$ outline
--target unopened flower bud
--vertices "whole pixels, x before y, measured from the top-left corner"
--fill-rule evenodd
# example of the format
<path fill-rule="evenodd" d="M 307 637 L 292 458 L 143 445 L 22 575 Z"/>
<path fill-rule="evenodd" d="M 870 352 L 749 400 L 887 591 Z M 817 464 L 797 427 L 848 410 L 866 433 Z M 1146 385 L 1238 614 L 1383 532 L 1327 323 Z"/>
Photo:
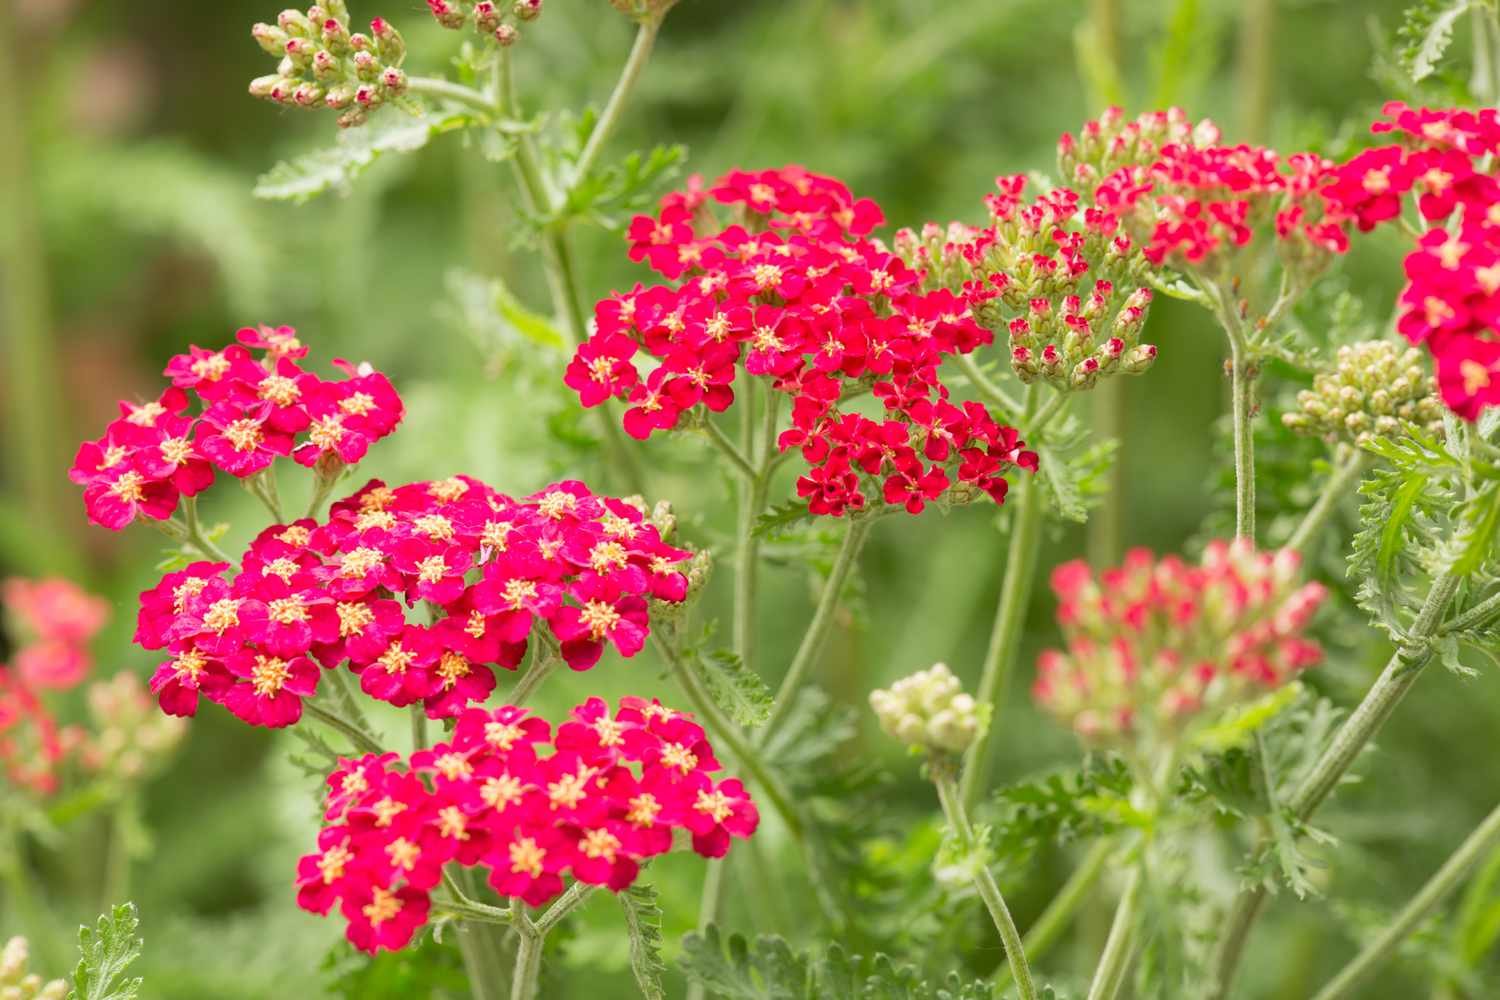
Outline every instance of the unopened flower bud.
<path fill-rule="evenodd" d="M 513 7 L 513 13 L 519 19 L 525 21 L 535 20 L 540 14 L 542 9 L 542 0 L 516 0 Z"/>
<path fill-rule="evenodd" d="M 958 754 L 967 750 L 977 736 L 980 728 L 980 713 L 973 699 L 961 690 L 961 684 L 946 665 L 940 663 L 895 682 L 890 688 L 876 690 L 870 694 L 870 703 L 883 730 L 903 743 L 936 752 Z"/>
<path fill-rule="evenodd" d="M 1140 374 L 1149 369 L 1155 362 L 1157 355 L 1157 348 L 1150 344 L 1140 344 L 1130 350 L 1121 357 L 1120 370 L 1127 374 Z"/>
<path fill-rule="evenodd" d="M 390 64 L 398 63 L 404 58 L 406 51 L 404 40 L 398 31 L 388 22 L 381 18 L 374 18 L 370 24 L 370 35 L 374 40 L 377 53 L 382 60 Z"/>
<path fill-rule="evenodd" d="M 264 51 L 269 55 L 278 57 L 284 54 L 286 43 L 288 39 L 287 33 L 278 26 L 261 23 L 257 23 L 252 28 L 252 36 Z"/>
<path fill-rule="evenodd" d="M 381 81 L 386 90 L 388 96 L 398 96 L 406 90 L 408 81 L 406 75 L 402 69 L 392 67 L 387 69 L 381 77 Z"/>
<path fill-rule="evenodd" d="M 519 38 L 519 32 L 513 25 L 507 24 L 501 24 L 494 32 L 494 37 L 497 43 L 503 47 L 508 47 L 514 44 Z"/>
<path fill-rule="evenodd" d="M 322 25 L 322 39 L 326 50 L 339 55 L 350 50 L 350 34 L 346 25 L 332 18 L 327 18 Z"/>
<path fill-rule="evenodd" d="M 493 0 L 479 0 L 474 7 L 475 24 L 478 31 L 485 34 L 493 34 L 501 23 L 502 17 L 498 4 Z"/>
<path fill-rule="evenodd" d="M 1375 436 L 1389 436 L 1400 432 L 1402 424 L 1413 424 L 1435 434 L 1441 434 L 1443 406 L 1434 390 L 1433 381 L 1423 369 L 1419 352 L 1382 339 L 1345 345 L 1337 353 L 1333 368 L 1316 375 L 1312 389 L 1298 393 L 1296 410 L 1283 414 L 1283 424 L 1296 431 L 1321 436 L 1331 441 L 1345 439 L 1361 445 Z"/>
<path fill-rule="evenodd" d="M 463 27 L 466 20 L 465 12 L 460 5 L 449 0 L 428 0 L 429 9 L 435 19 L 442 27 L 453 30 Z"/>
<path fill-rule="evenodd" d="M 282 77 L 276 74 L 271 74 L 253 79 L 249 86 L 248 91 L 251 96 L 262 99 L 272 99 L 272 94 L 282 82 Z"/>
<path fill-rule="evenodd" d="M 314 27 L 307 17 L 300 11 L 293 9 L 286 9 L 278 17 L 278 26 L 289 35 L 301 38 L 310 38 L 314 33 Z"/>

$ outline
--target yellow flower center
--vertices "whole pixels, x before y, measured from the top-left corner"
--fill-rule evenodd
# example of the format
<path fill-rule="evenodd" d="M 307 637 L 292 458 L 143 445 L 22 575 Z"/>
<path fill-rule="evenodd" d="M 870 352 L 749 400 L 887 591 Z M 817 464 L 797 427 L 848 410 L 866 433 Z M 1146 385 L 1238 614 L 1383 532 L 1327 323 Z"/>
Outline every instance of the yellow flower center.
<path fill-rule="evenodd" d="M 340 557 L 340 569 L 341 575 L 347 578 L 356 578 L 363 577 L 382 563 L 384 559 L 383 554 L 378 550 L 366 547 L 358 547 Z"/>
<path fill-rule="evenodd" d="M 389 827 L 397 816 L 408 808 L 404 803 L 387 796 L 379 800 L 371 807 L 376 817 L 376 826 L 383 828 Z"/>
<path fill-rule="evenodd" d="M 434 761 L 434 766 L 447 780 L 457 780 L 469 777 L 472 773 L 472 767 L 465 755 L 454 752 L 439 755 Z"/>
<path fill-rule="evenodd" d="M 404 649 L 401 642 L 397 640 L 392 642 L 376 661 L 389 675 L 402 676 L 416 659 L 417 653 Z"/>
<path fill-rule="evenodd" d="M 512 579 L 507 581 L 503 593 L 504 598 L 512 610 L 520 610 L 526 602 L 535 600 L 537 596 L 537 587 L 534 582 L 522 579 Z"/>
<path fill-rule="evenodd" d="M 601 640 L 621 622 L 622 616 L 616 608 L 607 602 L 591 600 L 585 603 L 580 615 L 580 620 L 588 628 L 593 639 Z"/>
<path fill-rule="evenodd" d="M 346 432 L 342 422 L 342 416 L 338 414 L 332 414 L 313 420 L 308 430 L 309 440 L 319 449 L 325 451 L 334 450 Z"/>
<path fill-rule="evenodd" d="M 592 829 L 586 831 L 580 842 L 580 848 L 586 857 L 593 859 L 601 858 L 610 863 L 615 861 L 617 853 L 622 845 L 619 839 L 607 830 L 603 829 Z"/>
<path fill-rule="evenodd" d="M 417 574 L 420 581 L 428 583 L 434 583 L 442 580 L 449 570 L 443 556 L 435 555 L 422 559 L 417 566 Z"/>
<path fill-rule="evenodd" d="M 629 800 L 629 810 L 626 815 L 626 819 L 635 826 L 642 827 L 650 827 L 655 825 L 656 819 L 662 808 L 661 804 L 652 793 L 644 793 Z"/>
<path fill-rule="evenodd" d="M 297 573 L 299 566 L 293 561 L 285 557 L 279 557 L 266 564 L 263 568 L 263 574 L 277 577 L 287 582 Z"/>
<path fill-rule="evenodd" d="M 159 443 L 158 447 L 163 460 L 179 466 L 186 463 L 193 455 L 193 446 L 187 438 L 183 437 L 165 439 Z"/>
<path fill-rule="evenodd" d="M 581 766 L 578 772 L 561 776 L 557 781 L 549 784 L 546 791 L 553 809 L 562 808 L 574 808 L 587 797 L 587 782 L 594 772 Z"/>
<path fill-rule="evenodd" d="M 517 740 L 524 735 L 522 728 L 512 723 L 504 723 L 492 721 L 485 724 L 485 738 L 487 743 L 501 751 L 509 751 Z"/>
<path fill-rule="evenodd" d="M 677 768 L 684 773 L 690 771 L 697 766 L 698 760 L 691 750 L 682 744 L 669 742 L 663 746 L 661 760 L 667 766 Z"/>
<path fill-rule="evenodd" d="M 197 359 L 190 364 L 190 372 L 199 379 L 214 382 L 222 378 L 227 372 L 232 364 L 223 354 L 217 353 Z"/>
<path fill-rule="evenodd" d="M 638 532 L 638 526 L 627 518 L 613 512 L 606 512 L 600 519 L 600 525 L 606 534 L 616 538 L 633 539 Z"/>
<path fill-rule="evenodd" d="M 396 917 L 401 911 L 403 904 L 393 891 L 375 886 L 372 893 L 372 901 L 361 908 L 362 913 L 372 926 L 377 928 L 382 924 Z"/>
<path fill-rule="evenodd" d="M 733 802 L 721 790 L 716 790 L 710 793 L 699 790 L 694 807 L 696 811 L 711 816 L 715 823 L 722 823 L 733 813 Z"/>
<path fill-rule="evenodd" d="M 541 514 L 552 519 L 559 519 L 576 511 L 577 499 L 573 494 L 562 491 L 551 491 L 543 496 L 538 504 L 538 509 Z"/>
<path fill-rule="evenodd" d="M 398 837 L 385 848 L 393 866 L 408 872 L 412 871 L 421 855 L 421 851 L 418 845 L 404 837 Z"/>
<path fill-rule="evenodd" d="M 434 481 L 429 484 L 427 493 L 434 498 L 443 502 L 452 502 L 461 498 L 469 489 L 468 485 L 462 480 L 456 477 L 452 477 L 447 479 Z"/>
<path fill-rule="evenodd" d="M 522 837 L 509 845 L 508 852 L 512 874 L 524 874 L 534 879 L 542 874 L 546 851 L 538 845 L 534 838 Z"/>
<path fill-rule="evenodd" d="M 302 547 L 307 545 L 311 537 L 311 530 L 303 525 L 289 525 L 276 536 L 278 540 L 294 547 Z"/>
<path fill-rule="evenodd" d="M 260 399 L 269 401 L 279 407 L 289 407 L 300 399 L 300 390 L 294 380 L 288 377 L 276 374 L 272 374 L 263 379 L 258 388 L 257 394 Z"/>
<path fill-rule="evenodd" d="M 256 695 L 262 697 L 270 697 L 280 693 L 290 676 L 289 662 L 283 659 L 257 654 L 256 663 L 251 672 L 251 682 Z"/>
<path fill-rule="evenodd" d="M 610 570 L 623 568 L 628 563 L 628 553 L 624 546 L 615 541 L 605 540 L 596 544 L 590 553 L 589 559 L 591 567 L 595 572 L 604 573 Z"/>
<path fill-rule="evenodd" d="M 306 606 L 300 598 L 294 596 L 283 598 L 275 599 L 267 603 L 268 616 L 274 621 L 280 624 L 287 625 L 308 621 L 309 615 Z"/>
<path fill-rule="evenodd" d="M 520 802 L 523 797 L 523 785 L 519 779 L 508 774 L 487 779 L 482 785 L 480 790 L 481 798 L 490 808 L 501 809 Z"/>
<path fill-rule="evenodd" d="M 440 836 L 449 839 L 454 839 L 462 841 L 470 839 L 466 830 L 467 824 L 467 819 L 459 807 L 450 805 L 438 811 L 438 824 Z"/>
<path fill-rule="evenodd" d="M 430 539 L 447 541 L 454 537 L 454 527 L 450 519 L 438 514 L 429 514 L 418 517 L 413 523 L 415 528 Z"/>
<path fill-rule="evenodd" d="M 166 408 L 158 402 L 152 401 L 137 407 L 133 407 L 125 419 L 134 426 L 147 427 L 153 426 L 158 418 L 167 412 Z"/>
<path fill-rule="evenodd" d="M 199 577 L 190 577 L 185 579 L 173 589 L 173 605 L 174 613 L 179 615 L 184 612 L 186 603 L 189 599 L 198 595 L 204 590 L 208 583 L 207 579 Z"/>
<path fill-rule="evenodd" d="M 354 857 L 353 853 L 343 843 L 329 848 L 318 861 L 317 866 L 325 885 L 331 884 L 343 877 L 347 865 Z"/>
<path fill-rule="evenodd" d="M 222 635 L 229 629 L 239 625 L 238 612 L 241 600 L 231 598 L 225 598 L 214 602 L 208 609 L 204 616 L 204 624 L 218 635 Z"/>
<path fill-rule="evenodd" d="M 231 422 L 223 431 L 222 435 L 236 451 L 245 452 L 254 450 L 263 440 L 263 434 L 260 422 L 253 419 L 245 418 Z"/>
<path fill-rule="evenodd" d="M 508 542 L 508 536 L 515 526 L 509 522 L 498 522 L 490 521 L 485 524 L 481 534 L 481 539 L 484 546 L 502 552 L 506 550 Z"/>
<path fill-rule="evenodd" d="M 342 412 L 349 415 L 362 416 L 376 409 L 377 404 L 374 398 L 367 393 L 357 392 L 341 401 L 339 405 Z"/>
<path fill-rule="evenodd" d="M 173 661 L 173 668 L 179 678 L 184 678 L 195 681 L 207 665 L 207 659 L 195 649 L 189 649 L 179 654 Z"/>
<path fill-rule="evenodd" d="M 451 651 L 444 651 L 441 656 L 437 665 L 436 672 L 443 682 L 443 690 L 451 690 L 459 679 L 472 673 L 469 661 L 461 654 Z"/>
<path fill-rule="evenodd" d="M 373 611 L 366 605 L 355 602 L 341 602 L 336 605 L 336 611 L 339 621 L 340 638 L 346 638 L 352 635 L 362 635 L 365 628 L 374 622 L 375 618 Z"/>
<path fill-rule="evenodd" d="M 113 496 L 126 503 L 137 503 L 142 501 L 144 497 L 143 487 L 145 481 L 143 475 L 133 470 L 129 470 L 124 473 L 110 486 L 109 491 Z"/>

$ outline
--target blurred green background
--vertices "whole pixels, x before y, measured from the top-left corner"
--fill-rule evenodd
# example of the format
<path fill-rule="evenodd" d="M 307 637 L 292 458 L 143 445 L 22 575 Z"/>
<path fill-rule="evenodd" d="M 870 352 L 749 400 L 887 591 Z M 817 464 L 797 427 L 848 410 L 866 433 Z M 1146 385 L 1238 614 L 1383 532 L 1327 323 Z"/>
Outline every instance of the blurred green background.
<path fill-rule="evenodd" d="M 113 416 L 115 399 L 154 396 L 164 359 L 190 344 L 219 345 L 246 323 L 293 324 L 323 366 L 334 356 L 371 361 L 391 376 L 410 407 L 404 429 L 375 449 L 361 472 L 399 481 L 468 472 L 519 495 L 567 474 L 609 486 L 588 422 L 558 381 L 564 359 L 507 335 L 471 276 L 498 277 L 530 308 L 546 312 L 547 296 L 518 224 L 509 172 L 449 135 L 416 155 L 383 157 L 345 194 L 296 205 L 253 200 L 254 179 L 280 159 L 333 142 L 331 116 L 287 111 L 248 98 L 245 84 L 271 67 L 248 34 L 276 8 L 244 1 L 0 0 L 0 234 L 4 239 L 3 460 L 0 464 L 0 575 L 62 573 L 111 598 L 118 613 L 99 651 L 103 668 L 150 672 L 154 661 L 129 645 L 136 593 L 153 583 L 160 538 L 140 526 L 119 537 L 86 525 L 79 495 L 63 476 L 74 446 Z M 641 87 L 607 155 L 680 141 L 694 173 L 799 162 L 880 201 L 893 225 L 978 218 L 995 174 L 1051 169 L 1054 140 L 1115 99 L 1133 112 L 1174 102 L 1221 123 L 1227 137 L 1338 152 L 1358 136 L 1384 100 L 1399 95 L 1379 41 L 1400 21 L 1401 2 L 1071 0 L 685 0 L 669 17 Z M 342 926 L 297 911 L 290 886 L 295 858 L 314 843 L 313 785 L 287 761 L 293 739 L 247 729 L 208 705 L 170 771 L 149 790 L 146 816 L 153 840 L 130 872 L 148 946 L 140 966 L 151 998 L 320 997 L 339 987 L 345 996 L 465 996 L 451 957 L 385 959 L 373 977 L 338 942 Z M 1320 815 L 1344 845 L 1324 874 L 1333 902 L 1279 898 L 1258 932 L 1245 972 L 1246 997 L 1303 997 L 1352 951 L 1357 933 L 1407 898 L 1500 793 L 1490 762 L 1500 711 L 1490 680 L 1424 679 L 1363 767 L 1368 778 Z M 862 595 L 822 657 L 817 682 L 858 710 L 870 688 L 940 659 L 974 682 L 998 591 L 1004 543 L 993 508 L 881 522 L 864 557 Z M 1158 366 L 1126 384 L 1120 493 L 1105 501 L 1125 543 L 1177 550 L 1222 520 L 1222 343 L 1203 312 L 1166 301 L 1153 311 L 1145 339 L 1161 346 Z M 604 100 L 630 42 L 631 26 L 602 0 L 552 0 L 514 52 L 526 110 L 556 112 Z M 53 975 L 70 966 L 72 928 L 98 911 L 100 832 L 82 822 L 57 851 L 33 845 L 27 856 L 50 919 L 25 929 Z M 653 499 L 672 499 L 691 542 L 722 546 L 732 528 L 732 495 L 697 441 L 661 435 L 641 448 Z M 1031 711 L 1025 692 L 1035 651 L 1052 640 L 1050 597 L 1040 585 L 998 745 L 998 781 L 1077 761 L 1074 741 Z M 890 862 L 922 880 L 937 836 L 930 785 L 858 715 L 864 731 L 853 749 L 893 776 L 884 796 Z M 617 907 L 600 898 L 555 955 L 547 996 L 631 996 Z M 782 886 L 736 885 L 727 924 L 748 930 L 769 913 L 795 942 L 813 922 L 795 855 L 773 830 L 764 847 L 787 871 Z M 789 656 L 809 612 L 808 568 L 790 551 L 770 573 L 762 619 L 769 670 Z M 1329 616 L 1333 657 L 1309 682 L 1350 705 L 1384 656 L 1348 612 Z M 355 20 L 383 14 L 407 34 L 411 72 L 440 75 L 457 47 L 414 0 L 356 0 Z M 541 704 L 555 712 L 595 691 L 676 694 L 646 657 L 552 683 Z M 1024 929 L 1071 868 L 1074 846 L 1042 852 L 1000 877 Z M 618 234 L 578 229 L 579 278 L 591 300 L 647 276 L 627 262 Z M 1463 951 L 1441 925 L 1362 996 L 1425 996 L 1437 967 Z M 1374 241 L 1351 259 L 1341 280 L 1383 317 L 1399 283 L 1398 245 Z M 955 951 L 936 950 L 913 928 L 910 960 L 986 974 L 1001 958 L 971 903 Z M 655 867 L 672 948 L 695 921 L 700 865 L 676 856 Z M 1081 982 L 1101 945 L 1113 895 L 1105 892 L 1064 949 L 1040 963 L 1058 983 Z M 224 486 L 208 499 L 208 519 L 232 521 L 237 542 L 257 527 L 259 508 Z M 1265 535 L 1283 538 L 1308 489 L 1263 489 Z M 1086 551 L 1087 529 L 1057 523 L 1043 553 L 1044 567 Z M 1209 892 L 1226 891 L 1237 847 L 1210 838 Z M 728 573 L 719 574 L 704 615 L 727 610 Z M 1318 572 L 1342 578 L 1339 541 L 1330 539 Z M 1291 387 L 1270 379 L 1267 409 Z M 22 929 L 6 909 L 0 935 Z"/>

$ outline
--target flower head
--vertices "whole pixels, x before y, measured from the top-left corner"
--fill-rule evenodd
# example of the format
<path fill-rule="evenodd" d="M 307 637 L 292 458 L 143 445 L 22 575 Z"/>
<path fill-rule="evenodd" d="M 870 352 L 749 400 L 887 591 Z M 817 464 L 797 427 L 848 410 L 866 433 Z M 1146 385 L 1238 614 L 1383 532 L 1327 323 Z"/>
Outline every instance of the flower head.
<path fill-rule="evenodd" d="M 1033 692 L 1040 705 L 1088 742 L 1104 744 L 1176 737 L 1196 722 L 1211 721 L 1225 710 L 1289 681 L 1301 670 L 1322 660 L 1322 649 L 1303 633 L 1326 593 L 1319 583 L 1299 583 L 1299 558 L 1294 551 L 1258 552 L 1243 539 L 1211 542 L 1197 565 L 1170 556 L 1159 560 L 1146 550 L 1132 550 L 1121 567 L 1097 573 L 1082 561 L 1064 564 L 1053 572 L 1052 585 L 1059 602 L 1057 617 L 1067 647 L 1042 653 Z"/>
<path fill-rule="evenodd" d="M 337 123 L 343 128 L 362 124 L 370 113 L 406 91 L 407 79 L 400 66 L 405 56 L 405 44 L 397 30 L 381 17 L 371 21 L 369 33 L 351 32 L 349 14 L 344 0 L 325 0 L 308 8 L 306 14 L 291 9 L 281 12 L 275 25 L 259 23 L 252 28 L 252 36 L 266 53 L 279 59 L 276 73 L 254 79 L 249 86 L 250 95 L 287 106 L 307 108 L 326 107 L 340 112 Z"/>
<path fill-rule="evenodd" d="M 1297 410 L 1283 414 L 1283 424 L 1299 432 L 1319 435 L 1331 440 L 1347 438 L 1360 445 L 1375 437 L 1393 437 L 1409 423 L 1433 433 L 1442 432 L 1442 404 L 1435 391 L 1434 379 L 1424 371 L 1418 350 L 1401 348 L 1388 341 L 1366 341 L 1339 347 L 1334 368 L 1316 375 L 1312 389 L 1297 393 Z"/>
<path fill-rule="evenodd" d="M 940 753 L 959 754 L 967 750 L 977 736 L 981 727 L 981 713 L 973 698 L 963 691 L 960 683 L 945 664 L 938 664 L 898 680 L 889 688 L 872 691 L 869 701 L 883 730 L 889 735 L 908 745 Z"/>
<path fill-rule="evenodd" d="M 758 811 L 738 779 L 715 780 L 718 763 L 695 722 L 656 703 L 628 697 L 614 710 L 597 698 L 577 707 L 552 742 L 550 725 L 519 707 L 469 708 L 459 714 L 450 741 L 415 753 L 404 763 L 393 754 L 346 762 L 329 778 L 328 808 L 316 851 L 298 862 L 298 905 L 323 914 L 337 905 L 348 922 L 348 939 L 364 951 L 401 948 L 427 919 L 430 891 L 447 863 L 487 866 L 493 890 L 539 907 L 562 892 L 567 878 L 620 891 L 632 884 L 643 862 L 671 849 L 673 830 L 688 830 L 695 851 L 706 857 L 723 857 L 732 839 L 749 837 L 758 826 Z"/>

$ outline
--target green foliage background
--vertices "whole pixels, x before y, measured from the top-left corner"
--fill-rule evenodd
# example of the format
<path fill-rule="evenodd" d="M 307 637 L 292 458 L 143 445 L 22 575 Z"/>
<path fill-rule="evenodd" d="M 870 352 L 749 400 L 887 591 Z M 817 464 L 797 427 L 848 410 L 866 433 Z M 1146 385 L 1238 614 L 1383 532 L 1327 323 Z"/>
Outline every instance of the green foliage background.
<path fill-rule="evenodd" d="M 5 95 L 23 119 L 0 182 L 36 219 L 18 250 L 42 268 L 35 284 L 14 268 L 3 294 L 32 297 L 46 309 L 39 364 L 5 331 L 6 390 L 42 379 L 36 411 L 6 416 L 0 466 L 0 575 L 64 573 L 111 598 L 118 613 L 99 650 L 104 667 L 148 673 L 154 662 L 128 644 L 136 592 L 152 584 L 158 538 L 142 529 L 117 537 L 85 525 L 81 502 L 63 477 L 72 446 L 112 416 L 114 400 L 153 394 L 164 358 L 191 343 L 218 345 L 245 323 L 294 324 L 314 357 L 368 359 L 390 374 L 410 406 L 406 426 L 373 451 L 362 472 L 400 481 L 469 472 L 519 495 L 566 473 L 606 483 L 594 430 L 558 383 L 563 358 L 496 319 L 492 276 L 528 308 L 545 313 L 547 297 L 512 200 L 509 173 L 445 135 L 416 155 L 384 155 L 342 195 L 298 205 L 255 201 L 254 180 L 278 160 L 333 142 L 330 116 L 286 112 L 245 96 L 246 81 L 270 68 L 247 31 L 276 8 L 246 1 L 0 0 L 12 7 L 5 59 L 18 88 Z M 1064 0 L 684 0 L 668 19 L 652 63 L 608 155 L 682 142 L 695 173 L 800 162 L 879 200 L 894 225 L 978 218 L 993 175 L 1051 167 L 1054 140 L 1114 99 L 1133 112 L 1174 102 L 1222 124 L 1228 137 L 1339 153 L 1401 86 L 1383 41 L 1402 19 L 1399 2 Z M 296 741 L 244 728 L 210 705 L 146 803 L 152 842 L 130 871 L 145 938 L 145 996 L 167 998 L 465 996 L 455 955 L 435 946 L 369 963 L 339 944 L 339 925 L 296 910 L 290 886 L 295 858 L 314 843 L 313 783 L 286 760 Z M 1276 898 L 1246 964 L 1243 996 L 1306 996 L 1439 864 L 1499 793 L 1491 761 L 1500 714 L 1493 675 L 1464 679 L 1442 672 L 1423 679 L 1362 767 L 1364 782 L 1341 793 L 1318 820 L 1342 845 L 1313 876 L 1325 899 Z M 890 876 L 923 885 L 938 840 L 931 788 L 864 717 L 869 689 L 940 659 L 973 684 L 993 613 L 1004 543 L 992 508 L 881 522 L 865 555 L 860 589 L 817 670 L 817 682 L 858 713 L 859 733 L 845 752 L 893 776 L 864 852 Z M 1224 526 L 1221 339 L 1204 312 L 1162 301 L 1145 334 L 1162 352 L 1149 376 L 1127 381 L 1118 511 L 1123 543 L 1177 550 Z M 515 51 L 527 110 L 553 112 L 604 100 L 632 31 L 602 0 L 554 0 Z M 1496 964 L 1487 959 L 1500 911 L 1495 862 L 1455 916 L 1436 922 L 1361 996 L 1406 998 L 1447 982 L 1450 996 L 1497 996 Z M 68 830 L 60 852 L 32 847 L 27 857 L 44 917 L 22 927 L 15 907 L 0 899 L 0 935 L 25 930 L 46 972 L 70 968 L 75 925 L 100 912 L 102 830 L 89 819 Z M 695 439 L 658 437 L 641 450 L 653 496 L 673 501 L 693 542 L 722 546 L 733 530 L 730 487 L 704 471 L 708 452 Z M 1001 955 L 972 899 L 949 911 L 915 888 L 903 897 L 911 925 L 888 937 L 936 976 L 991 973 Z M 599 897 L 550 956 L 546 997 L 633 995 L 619 905 Z M 796 852 L 769 841 L 781 884 L 734 884 L 728 929 L 780 931 L 799 949 L 823 948 Z M 1031 710 L 1022 668 L 1000 725 L 998 782 L 1077 763 L 1074 742 Z M 1347 706 L 1360 694 L 1387 652 L 1348 601 L 1326 620 L 1332 657 L 1307 683 Z M 806 553 L 788 547 L 768 579 L 763 662 L 785 663 L 810 611 Z M 1264 536 L 1283 538 L 1308 498 L 1307 457 L 1268 432 L 1262 489 Z M 1009 859 L 998 875 L 1024 929 L 1071 869 L 1080 849 L 1047 845 Z M 542 708 L 557 711 L 590 693 L 655 692 L 680 701 L 648 656 L 549 684 Z M 701 864 L 675 855 L 654 866 L 670 963 L 695 919 Z M 1338 278 L 1383 322 L 1399 281 L 1398 243 L 1370 239 Z M 356 20 L 384 14 L 404 30 L 420 72 L 441 72 L 456 43 L 414 3 L 354 2 Z M 595 297 L 643 278 L 614 235 L 579 229 L 581 283 Z M 1067 946 L 1039 964 L 1059 986 L 1082 983 L 1104 939 L 1110 893 L 1086 910 Z M 1025 665 L 1052 638 L 1050 597 L 1041 586 L 1027 624 Z M 260 512 L 222 487 L 207 512 L 247 535 Z M 1056 524 L 1043 552 L 1043 568 L 1085 551 L 1086 528 Z M 1317 569 L 1334 582 L 1343 577 L 1341 547 L 1329 541 Z M 1264 405 L 1272 413 L 1293 383 L 1272 373 Z M 727 614 L 729 573 L 719 573 L 709 607 Z M 1463 80 L 1437 76 L 1428 85 L 1461 94 Z M 44 474 L 20 459 L 42 448 Z"/>

